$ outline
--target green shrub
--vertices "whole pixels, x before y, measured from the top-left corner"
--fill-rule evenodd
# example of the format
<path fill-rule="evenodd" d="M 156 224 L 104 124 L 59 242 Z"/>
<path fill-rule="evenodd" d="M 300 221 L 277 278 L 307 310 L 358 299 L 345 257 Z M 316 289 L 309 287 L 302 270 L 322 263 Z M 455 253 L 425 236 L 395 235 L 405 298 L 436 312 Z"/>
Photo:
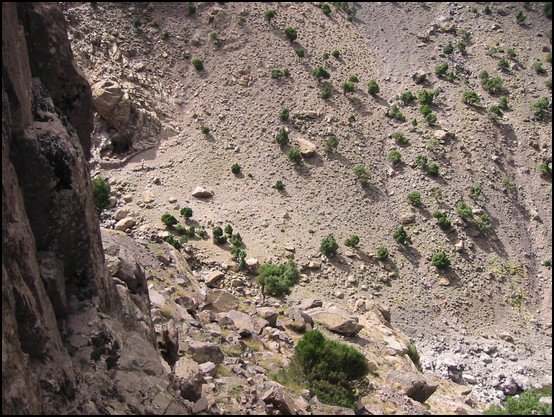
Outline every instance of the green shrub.
<path fill-rule="evenodd" d="M 320 247 L 320 252 L 327 256 L 330 256 L 335 255 L 339 247 L 339 246 L 334 237 L 333 234 L 332 234 L 322 240 Z"/>
<path fill-rule="evenodd" d="M 177 219 L 172 215 L 168 213 L 166 213 L 161 216 L 161 220 L 164 225 L 168 226 L 172 226 L 179 223 L 178 222 Z"/>
<path fill-rule="evenodd" d="M 405 115 L 401 112 L 396 104 L 393 104 L 389 110 L 388 109 L 387 116 L 400 121 L 405 121 L 406 119 Z"/>
<path fill-rule="evenodd" d="M 539 399 L 543 396 L 538 391 L 532 390 L 524 392 L 517 397 L 511 395 L 502 406 L 494 404 L 489 407 L 489 408 L 482 413 L 485 415 L 552 415 L 552 404 L 545 403 L 541 403 Z"/>
<path fill-rule="evenodd" d="M 297 163 L 301 161 L 303 159 L 299 150 L 295 148 L 291 148 L 293 149 L 290 149 L 287 155 L 289 159 L 290 160 L 295 163 Z"/>
<path fill-rule="evenodd" d="M 429 165 L 427 171 L 430 175 L 435 176 L 435 177 L 439 175 L 439 167 L 437 163 L 433 163 Z"/>
<path fill-rule="evenodd" d="M 380 246 L 377 250 L 377 257 L 378 259 L 383 261 L 387 259 L 389 256 L 389 252 L 387 248 L 383 246 Z"/>
<path fill-rule="evenodd" d="M 371 176 L 371 172 L 367 170 L 364 166 L 360 165 L 355 167 L 354 167 L 353 171 L 356 176 L 358 181 L 363 185 L 367 185 Z"/>
<path fill-rule="evenodd" d="M 422 155 L 417 155 L 415 160 L 417 165 L 421 167 L 425 168 L 427 167 L 428 159 L 426 156 Z"/>
<path fill-rule="evenodd" d="M 207 134 L 210 132 L 210 128 L 206 126 L 201 126 L 200 128 L 202 133 Z"/>
<path fill-rule="evenodd" d="M 480 216 L 476 222 L 476 224 L 479 230 L 484 233 L 488 233 L 488 232 L 492 226 L 492 222 L 490 218 L 487 214 L 486 215 L 485 213 Z"/>
<path fill-rule="evenodd" d="M 420 113 L 421 113 L 425 116 L 428 116 L 426 115 L 431 114 L 432 111 L 429 105 L 425 104 L 426 105 L 422 105 L 419 109 Z"/>
<path fill-rule="evenodd" d="M 409 139 L 405 136 L 403 132 L 396 132 L 392 134 L 392 137 L 395 139 L 397 143 L 401 144 L 405 144 L 409 143 Z"/>
<path fill-rule="evenodd" d="M 550 19 L 552 19 L 552 2 L 547 2 L 543 7 L 543 11 L 546 17 Z"/>
<path fill-rule="evenodd" d="M 194 66 L 196 70 L 203 70 L 204 66 L 204 64 L 202 60 L 197 58 L 191 61 L 192 65 Z"/>
<path fill-rule="evenodd" d="M 196 6 L 194 5 L 189 5 L 188 8 L 188 14 L 191 15 L 195 13 L 196 11 Z"/>
<path fill-rule="evenodd" d="M 305 55 L 305 49 L 303 48 L 299 48 L 301 49 L 296 49 L 295 52 L 300 58 L 303 58 Z"/>
<path fill-rule="evenodd" d="M 358 235 L 351 235 L 350 237 L 345 240 L 344 245 L 350 247 L 356 247 L 359 243 L 360 240 Z"/>
<path fill-rule="evenodd" d="M 331 152 L 337 148 L 339 142 L 335 135 L 331 135 L 327 140 L 325 143 L 324 150 L 326 153 L 330 153 Z"/>
<path fill-rule="evenodd" d="M 132 24 L 135 28 L 139 28 L 141 25 L 142 24 L 139 18 L 135 18 L 134 20 L 133 18 Z"/>
<path fill-rule="evenodd" d="M 516 16 L 516 20 L 518 24 L 523 24 L 525 21 L 527 17 L 523 12 L 524 11 L 519 11 L 517 15 Z"/>
<path fill-rule="evenodd" d="M 231 166 L 231 172 L 234 174 L 239 174 L 241 172 L 242 168 L 238 163 L 236 163 Z"/>
<path fill-rule="evenodd" d="M 484 70 L 479 73 L 479 77 L 481 80 L 482 83 L 485 80 L 489 79 L 489 73 L 485 70 Z"/>
<path fill-rule="evenodd" d="M 440 227 L 444 229 L 449 229 L 451 226 L 451 222 L 448 220 L 446 212 L 436 211 L 432 213 L 433 217 L 437 218 L 437 221 Z"/>
<path fill-rule="evenodd" d="M 258 271 L 257 281 L 261 287 L 262 295 L 268 295 L 280 296 L 290 294 L 291 288 L 299 282 L 300 273 L 294 261 L 291 259 L 286 263 L 277 265 L 270 262 L 262 264 Z"/>
<path fill-rule="evenodd" d="M 418 92 L 418 100 L 422 105 L 426 104 L 429 105 L 433 103 L 434 98 L 438 93 L 438 91 L 437 91 L 422 90 Z"/>
<path fill-rule="evenodd" d="M 448 63 L 444 63 L 439 65 L 435 68 L 435 74 L 440 77 L 441 76 L 443 76 L 447 72 L 449 67 Z"/>
<path fill-rule="evenodd" d="M 286 108 L 284 108 L 281 112 L 279 116 L 280 120 L 285 121 L 287 121 L 289 118 L 289 110 Z"/>
<path fill-rule="evenodd" d="M 482 192 L 483 186 L 480 184 L 477 185 L 473 186 L 470 186 L 470 197 L 475 201 L 477 201 L 479 198 Z"/>
<path fill-rule="evenodd" d="M 329 58 L 329 53 L 325 52 L 322 57 L 324 58 L 322 59 L 326 59 L 325 60 Z"/>
<path fill-rule="evenodd" d="M 350 75 L 349 78 L 349 82 L 353 83 L 357 83 L 359 82 L 359 78 L 358 75 Z"/>
<path fill-rule="evenodd" d="M 98 213 L 101 213 L 104 209 L 109 203 L 109 199 L 111 191 L 111 188 L 109 184 L 103 177 L 98 177 L 92 180 L 93 194 L 93 199 Z"/>
<path fill-rule="evenodd" d="M 292 28 L 293 27 L 288 27 L 284 29 L 284 33 L 285 35 L 291 42 L 297 39 L 297 33 L 296 29 Z"/>
<path fill-rule="evenodd" d="M 330 76 L 329 72 L 324 69 L 325 68 L 321 67 L 321 66 L 313 70 L 312 75 L 313 76 L 317 79 L 318 83 L 321 79 L 328 79 L 331 77 Z"/>
<path fill-rule="evenodd" d="M 170 235 L 164 240 L 178 250 L 181 248 L 181 244 L 180 241 L 176 240 L 175 239 L 173 235 Z"/>
<path fill-rule="evenodd" d="M 462 201 L 457 204 L 456 211 L 456 213 L 461 217 L 465 219 L 473 219 L 473 212 L 471 207 L 464 202 Z"/>
<path fill-rule="evenodd" d="M 325 3 L 321 5 L 322 12 L 325 14 L 329 14 L 331 13 L 331 9 L 329 5 Z"/>
<path fill-rule="evenodd" d="M 319 330 L 311 330 L 304 335 L 295 348 L 295 353 L 292 361 L 292 367 L 298 369 L 297 381 L 306 381 L 307 386 L 323 403 L 352 408 L 356 400 L 355 386 L 359 386 L 369 370 L 368 362 L 365 356 L 354 348 L 344 344 L 326 339 Z"/>
<path fill-rule="evenodd" d="M 349 93 L 355 92 L 356 89 L 355 84 L 354 84 L 350 82 L 345 82 L 341 84 L 341 88 L 343 89 L 343 93 L 345 94 L 351 92 Z"/>
<path fill-rule="evenodd" d="M 466 41 L 470 41 L 468 40 L 471 39 L 472 35 L 471 32 L 464 28 L 461 28 L 457 30 L 457 35 L 459 36 Z"/>
<path fill-rule="evenodd" d="M 500 69 L 505 70 L 509 70 L 510 66 L 509 62 L 504 58 L 502 58 L 497 64 Z"/>
<path fill-rule="evenodd" d="M 216 44 L 219 40 L 217 32 L 211 32 L 209 36 L 211 41 L 216 42 Z"/>
<path fill-rule="evenodd" d="M 416 98 L 411 91 L 407 91 L 409 92 L 405 92 L 400 95 L 400 98 L 403 102 L 406 105 L 414 101 Z"/>
<path fill-rule="evenodd" d="M 420 354 L 419 354 L 415 345 L 416 344 L 414 344 L 410 342 L 406 342 L 406 345 L 408 349 L 408 355 L 409 357 L 419 370 L 421 367 L 420 358 Z"/>
<path fill-rule="evenodd" d="M 161 39 L 165 40 L 169 38 L 169 33 L 168 31 L 164 31 L 161 36 Z"/>
<path fill-rule="evenodd" d="M 277 180 L 274 186 L 275 189 L 279 190 L 283 190 L 285 187 L 282 181 L 281 180 Z"/>
<path fill-rule="evenodd" d="M 434 125 L 436 123 L 437 117 L 435 114 L 431 113 L 426 116 L 425 115 L 425 119 L 429 125 Z"/>
<path fill-rule="evenodd" d="M 323 89 L 323 90 L 320 95 L 321 98 L 326 99 L 330 97 L 331 93 L 331 88 L 327 86 Z"/>
<path fill-rule="evenodd" d="M 265 20 L 271 21 L 271 19 L 275 17 L 276 13 L 276 11 L 274 10 L 267 10 L 264 14 L 263 16 Z"/>
<path fill-rule="evenodd" d="M 549 103 L 548 99 L 544 98 L 541 98 L 531 105 L 530 107 L 534 114 L 535 119 L 542 120 L 543 120 L 547 113 L 548 109 Z"/>
<path fill-rule="evenodd" d="M 378 85 L 376 81 L 375 80 L 371 80 L 368 84 L 368 93 L 372 95 L 374 95 L 378 94 L 380 90 Z"/>
<path fill-rule="evenodd" d="M 275 140 L 279 145 L 283 146 L 288 144 L 289 143 L 289 139 L 288 134 L 285 128 L 283 127 L 277 135 L 276 134 Z"/>
<path fill-rule="evenodd" d="M 458 49 L 463 56 L 465 56 L 467 53 L 466 46 L 467 46 L 465 42 L 461 41 L 457 44 Z"/>
<path fill-rule="evenodd" d="M 503 117 L 503 113 L 500 109 L 499 106 L 494 105 L 490 107 L 487 112 L 489 115 L 490 116 L 495 119 L 499 119 Z"/>
<path fill-rule="evenodd" d="M 391 150 L 387 156 L 387 160 L 392 163 L 395 164 L 401 161 L 401 154 L 396 150 Z"/>
<path fill-rule="evenodd" d="M 517 55 L 514 49 L 508 49 L 507 53 L 508 57 L 513 59 L 517 57 Z"/>
<path fill-rule="evenodd" d="M 495 78 L 487 79 L 483 79 L 482 81 L 482 85 L 485 90 L 492 94 L 496 94 L 502 92 L 503 88 L 503 80 L 499 77 L 493 77 Z"/>
<path fill-rule="evenodd" d="M 451 264 L 450 260 L 444 251 L 441 252 L 436 254 L 432 256 L 431 263 L 435 266 L 439 268 L 447 268 Z"/>
<path fill-rule="evenodd" d="M 465 93 L 464 91 L 462 98 L 462 102 L 466 104 L 472 104 L 472 105 L 480 103 L 480 98 L 478 94 L 476 92 L 472 91 L 466 91 Z"/>
<path fill-rule="evenodd" d="M 336 50 L 335 50 L 331 53 L 335 58 L 339 58 L 340 54 L 341 55 L 340 51 Z"/>
<path fill-rule="evenodd" d="M 396 242 L 404 245 L 405 244 L 410 244 L 412 243 L 410 235 L 409 237 L 403 226 L 399 226 L 393 233 L 393 237 Z"/>
<path fill-rule="evenodd" d="M 192 217 L 193 213 L 193 211 L 192 209 L 188 207 L 185 207 L 180 210 L 180 214 L 187 220 Z"/>
<path fill-rule="evenodd" d="M 416 191 L 409 193 L 407 196 L 408 203 L 416 207 L 422 206 L 421 205 L 421 195 L 419 192 Z"/>
<path fill-rule="evenodd" d="M 223 235 L 223 230 L 221 227 L 217 226 L 218 227 L 214 227 L 212 231 L 213 241 L 216 244 L 223 244 L 227 241 L 227 237 Z"/>
<path fill-rule="evenodd" d="M 351 123 L 356 121 L 356 119 L 355 115 L 350 115 L 348 118 L 348 122 L 350 122 Z"/>
<path fill-rule="evenodd" d="M 443 52 L 446 54 L 451 54 L 454 50 L 454 48 L 451 42 L 449 42 L 445 47 L 444 45 Z"/>
<path fill-rule="evenodd" d="M 235 247 L 239 247 L 243 245 L 243 242 L 242 237 L 239 232 L 234 234 L 230 234 L 229 239 L 230 243 Z"/>
<path fill-rule="evenodd" d="M 543 68 L 542 63 L 543 62 L 537 61 L 532 64 L 532 68 L 539 74 L 543 74 L 546 73 L 546 70 Z"/>
<path fill-rule="evenodd" d="M 505 110 L 509 109 L 508 101 L 507 97 L 502 97 L 499 102 L 498 107 L 503 110 Z"/>

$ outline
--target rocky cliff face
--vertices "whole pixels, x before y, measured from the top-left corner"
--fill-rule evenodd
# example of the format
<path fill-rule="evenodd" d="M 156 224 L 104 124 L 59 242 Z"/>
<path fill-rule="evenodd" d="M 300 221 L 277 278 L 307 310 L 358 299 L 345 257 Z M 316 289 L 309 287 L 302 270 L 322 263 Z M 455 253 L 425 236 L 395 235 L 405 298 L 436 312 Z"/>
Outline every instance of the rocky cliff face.
<path fill-rule="evenodd" d="M 2 237 L 2 412 L 27 414 L 69 412 L 76 406 L 92 412 L 104 411 L 97 404 L 108 404 L 95 399 L 114 395 L 106 371 L 128 356 L 119 352 L 130 338 L 135 349 L 126 350 L 131 355 L 150 352 L 157 359 L 149 310 L 149 299 L 143 290 L 135 300 L 122 301 L 105 264 L 97 215 L 92 196 L 92 189 L 87 158 L 90 154 L 90 134 L 92 130 L 92 96 L 90 86 L 74 65 L 63 14 L 56 3 L 2 3 Z M 145 311 L 144 326 L 135 325 L 135 320 L 127 320 L 124 312 L 138 304 Z M 160 376 L 166 375 L 159 361 L 152 365 L 151 375 Z M 119 411 L 128 411 L 125 404 Z"/>

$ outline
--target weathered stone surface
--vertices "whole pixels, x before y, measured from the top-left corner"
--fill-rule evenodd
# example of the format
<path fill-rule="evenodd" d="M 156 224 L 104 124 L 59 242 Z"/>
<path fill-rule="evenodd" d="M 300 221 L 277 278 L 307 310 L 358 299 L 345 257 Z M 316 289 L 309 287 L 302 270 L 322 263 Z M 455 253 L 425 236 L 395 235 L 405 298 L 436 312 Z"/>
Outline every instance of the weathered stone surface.
<path fill-rule="evenodd" d="M 297 139 L 299 150 L 302 156 L 307 158 L 312 156 L 315 154 L 316 148 L 315 144 L 312 143 L 304 139 Z"/>
<path fill-rule="evenodd" d="M 202 384 L 204 380 L 200 371 L 198 363 L 186 357 L 181 357 L 175 364 L 173 370 L 175 380 L 178 386 L 181 391 L 181 395 L 186 399 L 195 402 L 200 399 L 202 392 Z"/>
<path fill-rule="evenodd" d="M 389 372 L 385 375 L 385 379 L 392 388 L 401 392 L 405 395 L 419 402 L 423 403 L 435 392 L 438 387 L 438 385 L 427 380 L 421 375 L 409 372 L 395 370 Z"/>
<path fill-rule="evenodd" d="M 277 408 L 283 415 L 297 415 L 298 413 L 296 410 L 295 404 L 293 398 L 285 390 L 284 386 L 272 381 L 270 381 L 265 384 L 264 391 L 259 398 L 266 403 L 271 404 Z"/>
<path fill-rule="evenodd" d="M 217 313 L 220 312 L 226 312 L 232 310 L 236 310 L 239 305 L 239 301 L 237 297 L 232 294 L 223 290 L 215 289 L 213 290 L 208 290 L 205 301 L 204 309 L 212 310 Z"/>
<path fill-rule="evenodd" d="M 188 346 L 183 347 L 193 360 L 199 363 L 211 362 L 217 365 L 223 362 L 224 356 L 222 352 L 220 347 L 214 343 L 202 342 L 191 342 Z"/>
<path fill-rule="evenodd" d="M 279 317 L 279 310 L 275 308 L 271 307 L 261 307 L 256 310 L 257 313 L 260 317 L 268 322 L 269 326 L 274 327 L 276 326 L 278 315 Z"/>
<path fill-rule="evenodd" d="M 360 324 L 354 319 L 356 318 L 349 317 L 343 314 L 335 312 L 315 312 L 317 313 L 310 314 L 315 322 L 323 325 L 330 330 L 337 333 L 348 335 L 352 336 L 357 334 L 364 326 Z"/>
<path fill-rule="evenodd" d="M 192 195 L 193 197 L 200 198 L 208 198 L 213 196 L 213 192 L 210 191 L 200 186 L 198 186 L 193 190 Z"/>
<path fill-rule="evenodd" d="M 121 153 L 144 150 L 151 148 L 157 144 L 157 137 L 161 130 L 161 122 L 153 111 L 148 110 L 142 106 L 135 104 L 129 90 L 136 89 L 136 86 L 122 85 L 114 79 L 97 81 L 92 87 L 92 95 L 95 108 L 104 120 L 120 134 L 111 136 L 112 151 Z"/>

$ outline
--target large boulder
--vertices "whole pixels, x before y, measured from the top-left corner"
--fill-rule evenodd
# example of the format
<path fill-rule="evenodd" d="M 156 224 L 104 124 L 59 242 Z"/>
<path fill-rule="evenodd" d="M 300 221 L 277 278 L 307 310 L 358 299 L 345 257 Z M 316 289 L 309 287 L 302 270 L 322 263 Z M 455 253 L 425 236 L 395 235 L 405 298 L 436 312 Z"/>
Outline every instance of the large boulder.
<path fill-rule="evenodd" d="M 140 96 L 144 95 L 135 86 L 128 84 L 120 84 L 115 79 L 97 81 L 92 87 L 92 97 L 94 106 L 100 116 L 107 122 L 109 126 L 117 131 L 119 135 L 111 135 L 111 145 L 113 151 L 121 153 L 150 149 L 158 143 L 158 136 L 163 128 L 155 112 L 149 110 L 143 105 L 139 106 L 134 103 L 138 100 L 131 97 L 132 93 Z M 144 102 L 143 97 L 139 97 L 140 101 Z"/>
<path fill-rule="evenodd" d="M 357 318 L 348 316 L 346 314 L 338 312 L 333 312 L 319 311 L 321 312 L 310 313 L 310 315 L 316 323 L 318 323 L 324 326 L 331 331 L 341 334 L 352 336 L 356 335 L 364 326 L 358 323 Z"/>
<path fill-rule="evenodd" d="M 419 374 L 397 370 L 388 372 L 385 376 L 385 380 L 392 388 L 417 401 L 423 403 L 435 392 L 438 387 L 438 384 L 430 382 L 426 378 Z"/>

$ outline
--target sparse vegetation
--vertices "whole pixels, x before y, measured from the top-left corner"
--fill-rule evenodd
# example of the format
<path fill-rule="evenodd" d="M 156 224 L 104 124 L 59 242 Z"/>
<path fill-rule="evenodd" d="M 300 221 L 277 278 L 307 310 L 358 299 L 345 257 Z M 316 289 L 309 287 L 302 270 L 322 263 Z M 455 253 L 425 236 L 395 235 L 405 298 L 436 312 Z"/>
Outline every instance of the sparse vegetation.
<path fill-rule="evenodd" d="M 302 158 L 301 154 L 299 150 L 295 148 L 291 148 L 287 154 L 288 159 L 295 163 L 299 163 L 302 159 Z"/>
<path fill-rule="evenodd" d="M 451 226 L 451 222 L 448 220 L 446 212 L 436 211 L 432 213 L 433 217 L 437 218 L 437 222 L 441 228 L 445 229 L 449 229 Z"/>
<path fill-rule="evenodd" d="M 202 60 L 198 58 L 196 58 L 191 61 L 191 62 L 195 69 L 200 71 L 204 69 L 204 64 Z"/>
<path fill-rule="evenodd" d="M 400 121 L 405 121 L 406 119 L 405 115 L 402 113 L 396 104 L 393 104 L 390 108 L 387 113 L 387 116 Z"/>
<path fill-rule="evenodd" d="M 313 70 L 312 75 L 313 76 L 317 79 L 318 83 L 321 79 L 328 79 L 331 77 L 330 76 L 329 72 L 322 67 L 321 66 Z"/>
<path fill-rule="evenodd" d="M 269 21 L 275 17 L 276 13 L 276 11 L 272 9 L 265 11 L 263 16 L 264 18 L 265 19 Z"/>
<path fill-rule="evenodd" d="M 189 207 L 183 207 L 180 211 L 180 213 L 185 219 L 187 222 L 193 215 L 193 210 Z"/>
<path fill-rule="evenodd" d="M 289 109 L 285 108 L 281 111 L 281 112 L 279 116 L 280 120 L 283 121 L 287 121 L 289 118 L 290 112 L 289 114 Z"/>
<path fill-rule="evenodd" d="M 538 120 L 543 120 L 545 117 L 548 111 L 549 103 L 550 105 L 549 100 L 545 98 L 541 98 L 531 105 L 531 109 L 534 113 L 534 118 Z"/>
<path fill-rule="evenodd" d="M 407 233 L 404 228 L 403 226 L 399 226 L 393 233 L 393 237 L 396 242 L 402 244 L 402 245 L 411 244 L 412 242 L 411 237 L 407 235 Z"/>
<path fill-rule="evenodd" d="M 387 156 L 387 160 L 392 163 L 395 164 L 401 161 L 401 154 L 396 150 L 391 150 Z"/>
<path fill-rule="evenodd" d="M 474 217 L 472 208 L 464 202 L 462 201 L 457 204 L 456 211 L 456 213 L 461 217 L 465 219 L 473 219 L 473 216 Z"/>
<path fill-rule="evenodd" d="M 353 171 L 356 176 L 358 181 L 363 185 L 367 185 L 371 176 L 371 172 L 367 170 L 364 166 L 360 165 L 355 167 L 354 167 Z"/>
<path fill-rule="evenodd" d="M 341 88 L 342 88 L 344 94 L 349 93 L 355 92 L 356 88 L 354 83 L 349 82 L 345 82 L 341 84 Z"/>
<path fill-rule="evenodd" d="M 376 255 L 378 259 L 383 261 L 386 260 L 389 256 L 389 252 L 387 248 L 383 246 L 380 246 L 377 250 L 377 251 Z"/>
<path fill-rule="evenodd" d="M 435 266 L 442 269 L 449 267 L 451 265 L 451 261 L 450 260 L 444 251 L 442 251 L 432 256 L 431 263 Z"/>
<path fill-rule="evenodd" d="M 291 27 L 288 27 L 284 29 L 284 33 L 287 39 L 288 39 L 292 42 L 296 40 L 297 38 L 297 30 Z"/>
<path fill-rule="evenodd" d="M 478 94 L 476 92 L 472 91 L 467 91 L 463 93 L 462 100 L 463 103 L 468 104 L 474 105 L 480 103 L 480 98 Z"/>
<path fill-rule="evenodd" d="M 372 95 L 374 95 L 378 94 L 380 90 L 378 85 L 376 81 L 375 80 L 371 80 L 368 84 L 368 93 Z"/>
<path fill-rule="evenodd" d="M 415 207 L 420 207 L 422 203 L 421 202 L 421 194 L 415 190 L 407 195 L 407 202 Z"/>
<path fill-rule="evenodd" d="M 276 375 L 276 380 L 286 385 L 292 381 L 299 385 L 306 384 L 309 390 L 315 394 L 323 403 L 352 408 L 357 397 L 355 387 L 363 385 L 363 380 L 369 369 L 366 357 L 354 348 L 345 344 L 326 339 L 319 330 L 311 330 L 303 335 L 295 348 L 295 353 L 290 366 L 284 369 Z"/>
<path fill-rule="evenodd" d="M 275 140 L 279 145 L 283 146 L 288 144 L 289 143 L 289 139 L 288 134 L 285 128 L 283 127 L 277 135 L 276 134 Z"/>
<path fill-rule="evenodd" d="M 281 296 L 290 294 L 291 288 L 299 282 L 300 272 L 292 259 L 285 263 L 277 265 L 270 262 L 262 264 L 259 268 L 257 279 L 258 284 L 260 284 L 263 295 Z"/>
<path fill-rule="evenodd" d="M 172 215 L 170 213 L 166 213 L 161 216 L 161 220 L 163 224 L 169 227 L 178 224 L 178 220 Z"/>
<path fill-rule="evenodd" d="M 345 245 L 346 246 L 354 248 L 358 245 L 360 240 L 359 236 L 355 235 L 351 235 L 350 237 L 346 239 L 344 243 Z"/>
<path fill-rule="evenodd" d="M 319 251 L 326 256 L 330 256 L 335 255 L 339 247 L 339 246 L 334 237 L 333 233 L 322 240 Z"/>
<path fill-rule="evenodd" d="M 236 163 L 231 166 L 231 172 L 236 175 L 240 173 L 242 169 L 242 167 L 237 163 Z"/>
<path fill-rule="evenodd" d="M 329 153 L 335 150 L 338 146 L 339 142 L 336 136 L 331 134 L 325 143 L 324 150 L 327 153 Z"/>
<path fill-rule="evenodd" d="M 93 192 L 93 199 L 98 213 L 101 213 L 109 203 L 109 199 L 111 191 L 111 188 L 109 184 L 103 177 L 98 177 L 92 180 Z"/>
<path fill-rule="evenodd" d="M 528 390 L 516 396 L 509 396 L 505 402 L 501 405 L 492 404 L 488 409 L 483 412 L 484 415 L 552 415 L 552 404 L 548 402 L 541 402 L 540 398 L 546 395 L 537 390 Z M 550 388 L 550 395 L 547 396 L 551 398 L 551 385 Z"/>

